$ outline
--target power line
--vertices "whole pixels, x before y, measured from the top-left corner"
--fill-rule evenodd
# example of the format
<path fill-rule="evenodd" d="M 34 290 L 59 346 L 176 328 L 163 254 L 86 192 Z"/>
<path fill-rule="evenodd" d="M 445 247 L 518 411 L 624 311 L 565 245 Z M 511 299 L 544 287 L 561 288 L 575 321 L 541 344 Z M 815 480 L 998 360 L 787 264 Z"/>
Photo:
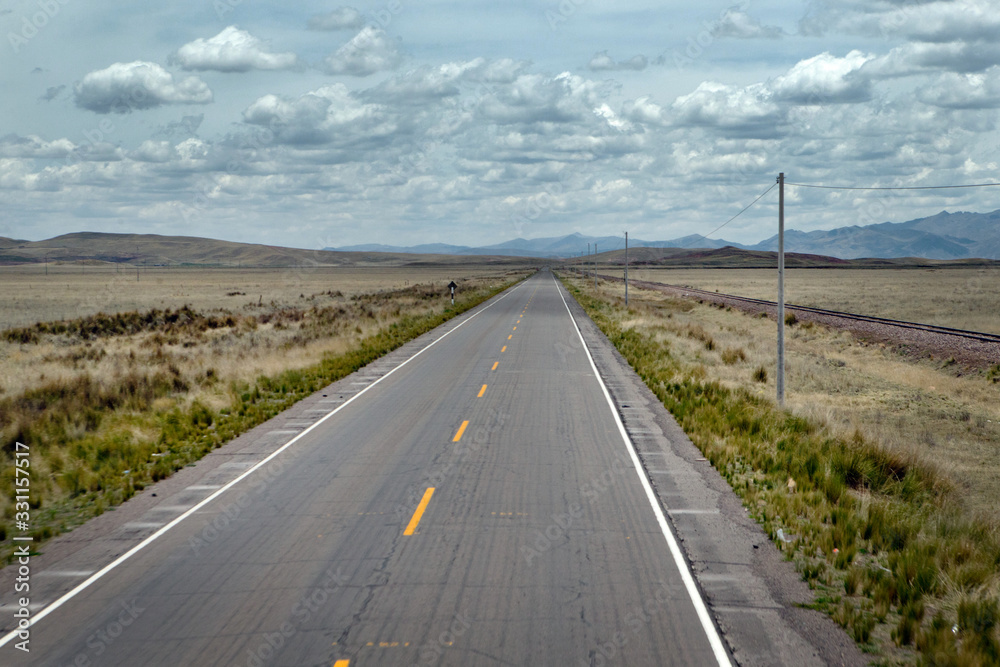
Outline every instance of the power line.
<path fill-rule="evenodd" d="M 792 183 L 786 182 L 785 185 L 790 186 L 821 189 L 840 190 L 861 190 L 868 191 L 907 190 L 929 190 L 946 189 L 967 188 L 990 187 L 1000 186 L 1000 183 L 967 184 L 953 185 L 929 186 L 893 187 L 862 187 L 834 186 Z"/>
<path fill-rule="evenodd" d="M 706 235 L 696 235 L 702 239 L 708 239 L 708 235 L 714 234 L 721 229 L 733 221 L 752 207 L 761 199 L 777 186 L 777 183 L 774 183 L 748 205 L 728 220 L 717 227 Z M 680 248 L 687 248 L 691 245 L 684 245 Z M 696 241 L 692 241 L 693 244 Z"/>

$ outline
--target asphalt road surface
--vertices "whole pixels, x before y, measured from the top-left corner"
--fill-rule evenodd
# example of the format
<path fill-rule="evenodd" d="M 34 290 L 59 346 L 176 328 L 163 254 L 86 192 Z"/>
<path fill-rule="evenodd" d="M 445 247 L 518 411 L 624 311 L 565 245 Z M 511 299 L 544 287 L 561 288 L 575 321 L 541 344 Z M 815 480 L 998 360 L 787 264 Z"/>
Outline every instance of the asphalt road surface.
<path fill-rule="evenodd" d="M 313 415 L 319 424 L 270 432 L 285 439 L 279 446 L 244 449 L 198 482 L 150 500 L 142 519 L 121 525 L 104 541 L 87 542 L 34 575 L 38 600 L 27 655 L 12 648 L 19 638 L 8 634 L 0 651 L 0 663 L 50 665 L 319 665 L 345 667 L 376 665 L 728 665 L 729 658 L 651 492 L 553 275 L 544 271 L 455 322 L 444 336 L 346 401 L 333 399 Z M 14 627 L 5 613 L 4 633 Z"/>

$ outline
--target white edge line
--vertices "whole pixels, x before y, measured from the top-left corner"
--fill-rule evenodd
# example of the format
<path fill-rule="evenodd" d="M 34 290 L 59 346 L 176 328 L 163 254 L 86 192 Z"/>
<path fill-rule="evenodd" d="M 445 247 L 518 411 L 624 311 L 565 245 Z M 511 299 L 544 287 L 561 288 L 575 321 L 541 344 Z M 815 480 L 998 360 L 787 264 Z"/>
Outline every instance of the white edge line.
<path fill-rule="evenodd" d="M 128 551 L 50 604 L 37 614 L 33 615 L 27 626 L 12 631 L 0 638 L 0 648 L 18 636 L 19 631 L 31 627 L 150 544 L 185 519 L 218 497 L 276 457 L 301 438 L 385 379 L 419 356 L 455 331 L 523 286 L 526 282 L 513 286 L 497 297 L 491 298 L 491 302 L 421 349 L 324 416 L 252 467 L 165 525 Z"/>
<path fill-rule="evenodd" d="M 732 664 L 691 572 L 646 475 L 629 436 L 619 415 L 613 400 L 597 368 L 586 342 L 564 297 L 559 283 L 553 275 L 557 290 L 571 319 L 591 366 L 613 415 L 621 436 L 626 445 L 641 483 L 658 522 L 700 621 L 704 629 L 719 666 L 728 666 Z"/>

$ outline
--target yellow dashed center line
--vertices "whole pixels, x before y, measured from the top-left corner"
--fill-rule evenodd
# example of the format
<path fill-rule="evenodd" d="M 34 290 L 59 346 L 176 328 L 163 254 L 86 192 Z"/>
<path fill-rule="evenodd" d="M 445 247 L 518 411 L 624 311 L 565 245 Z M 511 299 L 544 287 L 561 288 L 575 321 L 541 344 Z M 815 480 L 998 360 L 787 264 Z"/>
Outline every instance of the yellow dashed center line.
<path fill-rule="evenodd" d="M 485 383 L 480 390 L 477 396 L 477 398 L 481 397 L 485 394 L 487 387 Z"/>
<path fill-rule="evenodd" d="M 508 340 L 512 339 L 512 335 L 509 335 L 508 338 Z"/>
<path fill-rule="evenodd" d="M 501 351 L 502 353 L 506 351 L 507 347 L 506 345 L 502 347 Z"/>
<path fill-rule="evenodd" d="M 452 442 L 459 442 L 463 434 L 469 423 L 467 419 L 466 421 L 463 421 L 455 435 Z"/>
<path fill-rule="evenodd" d="M 515 325 L 513 328 L 513 331 L 516 331 L 517 327 Z"/>
<path fill-rule="evenodd" d="M 334 663 L 334 667 L 349 667 L 349 660 L 338 660 Z"/>
<path fill-rule="evenodd" d="M 420 520 L 434 492 L 434 487 L 429 487 L 426 491 L 423 497 L 415 511 L 409 523 L 404 531 L 404 535 L 408 536 L 413 535 Z M 465 422 L 463 427 L 469 422 Z"/>
<path fill-rule="evenodd" d="M 491 370 L 496 370 L 498 366 L 499 362 L 495 362 Z"/>

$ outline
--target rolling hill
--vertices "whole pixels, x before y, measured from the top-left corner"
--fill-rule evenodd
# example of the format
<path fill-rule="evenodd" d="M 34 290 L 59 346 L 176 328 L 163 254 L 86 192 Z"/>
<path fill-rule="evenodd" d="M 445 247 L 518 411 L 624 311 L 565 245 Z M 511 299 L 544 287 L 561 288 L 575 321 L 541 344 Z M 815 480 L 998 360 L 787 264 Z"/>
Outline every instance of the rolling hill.
<path fill-rule="evenodd" d="M 0 238 L 0 265 L 51 262 L 100 262 L 148 266 L 183 266 L 187 265 L 227 267 L 352 266 L 406 265 L 418 263 L 457 263 L 470 260 L 445 254 L 427 254 L 421 255 L 378 252 L 350 252 L 300 249 L 181 236 L 165 236 L 150 234 L 117 234 L 90 232 L 78 232 L 40 241 L 26 241 Z M 523 261 L 510 257 L 487 257 L 476 257 L 476 263 L 508 264 Z"/>

